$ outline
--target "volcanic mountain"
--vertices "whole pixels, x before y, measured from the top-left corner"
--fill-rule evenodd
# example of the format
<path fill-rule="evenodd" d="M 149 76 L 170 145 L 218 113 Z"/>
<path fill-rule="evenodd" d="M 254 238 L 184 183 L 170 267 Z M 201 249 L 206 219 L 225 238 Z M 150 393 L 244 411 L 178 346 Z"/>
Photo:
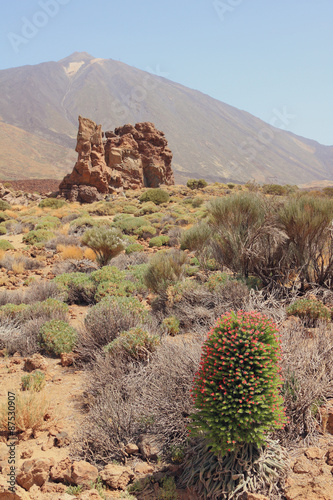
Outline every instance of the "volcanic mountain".
<path fill-rule="evenodd" d="M 61 178 L 72 170 L 75 159 L 75 146 L 79 114 L 101 124 L 104 132 L 128 123 L 153 122 L 158 129 L 163 131 L 173 153 L 173 166 L 176 182 L 184 182 L 189 178 L 203 178 L 209 181 L 229 181 L 244 182 L 251 179 L 261 182 L 271 182 L 297 184 L 311 182 L 315 180 L 333 180 L 333 146 L 326 146 L 271 126 L 250 114 L 191 89 L 157 75 L 151 74 L 111 59 L 98 59 L 84 52 L 76 53 L 57 62 L 47 62 L 32 66 L 24 66 L 0 71 L 0 179 L 31 178 Z"/>

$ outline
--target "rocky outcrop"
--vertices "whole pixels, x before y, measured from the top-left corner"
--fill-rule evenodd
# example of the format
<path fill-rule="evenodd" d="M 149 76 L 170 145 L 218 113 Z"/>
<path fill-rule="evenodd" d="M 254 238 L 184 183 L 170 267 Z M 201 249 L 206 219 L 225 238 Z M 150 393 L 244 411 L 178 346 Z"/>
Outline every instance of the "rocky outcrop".
<path fill-rule="evenodd" d="M 100 125 L 96 125 L 92 120 L 80 116 L 76 150 L 78 154 L 78 159 L 71 174 L 66 175 L 59 187 L 60 193 L 71 201 L 79 201 L 87 203 L 100 199 L 102 195 L 117 192 L 128 189 L 133 189 L 145 187 L 157 187 L 161 184 L 174 185 L 174 179 L 171 166 L 172 158 L 172 153 L 168 146 L 163 132 L 157 130 L 152 122 L 139 123 L 134 126 L 128 124 L 105 133 L 105 141 Z"/>

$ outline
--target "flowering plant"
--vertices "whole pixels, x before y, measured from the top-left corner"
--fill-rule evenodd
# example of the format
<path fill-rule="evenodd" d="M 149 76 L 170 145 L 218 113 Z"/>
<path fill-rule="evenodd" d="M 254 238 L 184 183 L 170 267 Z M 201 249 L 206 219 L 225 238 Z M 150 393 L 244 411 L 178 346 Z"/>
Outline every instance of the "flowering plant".
<path fill-rule="evenodd" d="M 224 454 L 235 450 L 246 443 L 252 443 L 258 446 L 264 445 L 267 432 L 282 427 L 285 421 L 282 396 L 278 393 L 282 383 L 281 370 L 278 363 L 281 358 L 281 351 L 277 327 L 270 319 L 256 312 L 231 311 L 218 319 L 204 343 L 199 370 L 195 376 L 192 394 L 197 411 L 191 416 L 190 432 L 200 436 L 204 434 L 208 438 L 212 451 L 216 454 Z"/>

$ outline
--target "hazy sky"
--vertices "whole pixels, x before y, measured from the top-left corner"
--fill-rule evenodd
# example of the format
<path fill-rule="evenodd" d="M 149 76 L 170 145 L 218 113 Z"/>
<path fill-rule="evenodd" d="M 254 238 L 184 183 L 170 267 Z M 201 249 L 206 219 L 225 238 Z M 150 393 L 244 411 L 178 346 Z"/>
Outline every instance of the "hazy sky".
<path fill-rule="evenodd" d="M 264 120 L 325 144 L 333 145 L 333 28 L 333 0 L 111 0 L 3 0 L 1 6 L 1 69 L 63 58 L 76 51 L 85 51 L 96 57 L 115 59 L 144 70 L 149 70 L 192 88 L 199 90 L 233 106 L 247 111 Z"/>

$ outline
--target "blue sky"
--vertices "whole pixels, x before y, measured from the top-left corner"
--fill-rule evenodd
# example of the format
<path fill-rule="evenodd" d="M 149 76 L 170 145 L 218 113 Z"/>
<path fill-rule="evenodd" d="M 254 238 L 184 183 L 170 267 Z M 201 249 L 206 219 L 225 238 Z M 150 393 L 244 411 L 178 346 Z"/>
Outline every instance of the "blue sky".
<path fill-rule="evenodd" d="M 1 4 L 0 36 L 1 41 L 0 69 L 64 58 L 76 51 L 85 51 L 96 57 L 115 59 L 144 70 L 150 70 L 189 87 L 199 90 L 233 106 L 247 111 L 267 122 L 272 122 L 302 136 L 314 139 L 324 144 L 333 144 L 333 32 L 332 28 L 333 0 L 105 0 L 12 0 Z"/>

